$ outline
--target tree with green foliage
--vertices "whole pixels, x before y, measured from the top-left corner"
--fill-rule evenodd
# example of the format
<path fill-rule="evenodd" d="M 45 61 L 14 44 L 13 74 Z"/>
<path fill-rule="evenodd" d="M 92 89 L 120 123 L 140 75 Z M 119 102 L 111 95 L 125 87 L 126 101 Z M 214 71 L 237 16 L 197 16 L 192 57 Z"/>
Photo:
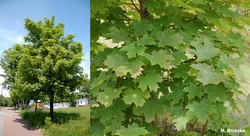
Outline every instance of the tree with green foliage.
<path fill-rule="evenodd" d="M 91 0 L 91 99 L 93 103 L 91 114 L 91 134 L 94 135 L 169 135 L 173 134 L 182 135 L 216 135 L 219 128 L 226 128 L 228 121 L 223 115 L 227 112 L 227 102 L 234 109 L 238 109 L 234 97 L 242 94 L 239 83 L 235 77 L 240 67 L 249 60 L 248 54 L 250 50 L 248 42 L 250 19 L 248 12 L 250 5 L 250 1 L 234 1 L 222 0 L 218 1 L 208 0 L 122 0 L 104 0 L 100 2 L 97 0 Z"/>
<path fill-rule="evenodd" d="M 44 24 L 42 21 L 35 22 L 30 19 L 29 18 L 25 19 L 25 27 L 28 31 L 28 35 L 24 37 L 25 43 L 23 44 L 16 44 L 11 48 L 4 51 L 3 57 L 1 61 L 1 66 L 3 67 L 5 74 L 5 78 L 11 85 L 11 90 L 16 90 L 18 96 L 27 97 L 25 98 L 30 99 L 37 100 L 43 98 L 46 94 L 49 98 L 50 102 L 50 115 L 52 122 L 54 118 L 54 112 L 53 108 L 54 98 L 55 95 L 59 96 L 64 96 L 64 94 L 75 91 L 82 84 L 85 79 L 83 72 L 83 68 L 79 65 L 83 58 L 82 45 L 80 42 L 76 42 L 72 39 L 76 36 L 71 34 L 64 36 L 64 23 L 59 23 L 55 26 L 55 16 L 52 16 L 52 19 L 45 18 Z"/>
<path fill-rule="evenodd" d="M 82 97 L 86 97 L 89 98 L 90 92 L 90 81 L 88 78 L 81 86 L 79 89 L 80 92 L 79 93 Z"/>

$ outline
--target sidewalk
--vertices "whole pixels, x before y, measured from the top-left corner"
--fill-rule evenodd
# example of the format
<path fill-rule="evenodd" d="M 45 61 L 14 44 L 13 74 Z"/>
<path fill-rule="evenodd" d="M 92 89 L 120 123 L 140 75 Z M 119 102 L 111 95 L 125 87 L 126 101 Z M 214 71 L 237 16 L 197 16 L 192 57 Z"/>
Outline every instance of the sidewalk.
<path fill-rule="evenodd" d="M 0 136 L 43 136 L 40 131 L 39 129 L 35 128 L 31 125 L 29 124 L 19 116 L 17 112 L 16 113 L 12 107 L 7 107 L 9 108 L 5 108 L 0 111 Z"/>

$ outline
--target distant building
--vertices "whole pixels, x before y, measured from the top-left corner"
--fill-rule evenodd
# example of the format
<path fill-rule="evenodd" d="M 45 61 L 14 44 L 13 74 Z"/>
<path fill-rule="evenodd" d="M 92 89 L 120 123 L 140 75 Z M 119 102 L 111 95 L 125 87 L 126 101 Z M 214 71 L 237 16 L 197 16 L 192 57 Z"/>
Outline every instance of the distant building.
<path fill-rule="evenodd" d="M 82 99 L 77 99 L 76 102 L 76 107 L 79 107 L 84 106 L 89 104 L 89 99 L 87 98 L 80 98 Z"/>

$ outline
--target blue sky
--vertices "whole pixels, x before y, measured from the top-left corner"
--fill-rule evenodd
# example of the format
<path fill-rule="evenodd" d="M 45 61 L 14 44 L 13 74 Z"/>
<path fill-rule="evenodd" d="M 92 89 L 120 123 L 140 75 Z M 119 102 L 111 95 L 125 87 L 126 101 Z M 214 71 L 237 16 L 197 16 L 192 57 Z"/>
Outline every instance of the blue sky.
<path fill-rule="evenodd" d="M 24 27 L 24 19 L 29 18 L 34 21 L 42 20 L 43 22 L 45 17 L 50 18 L 55 14 L 55 23 L 61 22 L 65 25 L 64 29 L 65 31 L 65 35 L 71 34 L 75 34 L 76 36 L 73 41 L 81 42 L 83 45 L 84 59 L 86 60 L 80 64 L 84 67 L 84 73 L 90 73 L 90 13 L 90 0 L 0 0 L 0 56 L 2 56 L 2 52 L 7 49 L 11 47 L 16 43 L 23 43 L 23 36 L 27 36 L 27 31 Z M 2 79 L 1 78 L 0 83 Z"/>

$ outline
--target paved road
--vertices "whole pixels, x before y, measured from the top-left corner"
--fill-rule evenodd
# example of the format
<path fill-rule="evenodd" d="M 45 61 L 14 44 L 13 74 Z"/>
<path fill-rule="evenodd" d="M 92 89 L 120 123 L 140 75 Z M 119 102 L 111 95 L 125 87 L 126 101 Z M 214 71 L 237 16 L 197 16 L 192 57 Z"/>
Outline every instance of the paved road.
<path fill-rule="evenodd" d="M 11 107 L 7 107 L 9 108 L 5 108 L 0 111 L 0 136 L 43 136 L 40 132 L 40 130 L 35 128 L 31 125 L 29 124 L 19 116 L 17 112 Z"/>

